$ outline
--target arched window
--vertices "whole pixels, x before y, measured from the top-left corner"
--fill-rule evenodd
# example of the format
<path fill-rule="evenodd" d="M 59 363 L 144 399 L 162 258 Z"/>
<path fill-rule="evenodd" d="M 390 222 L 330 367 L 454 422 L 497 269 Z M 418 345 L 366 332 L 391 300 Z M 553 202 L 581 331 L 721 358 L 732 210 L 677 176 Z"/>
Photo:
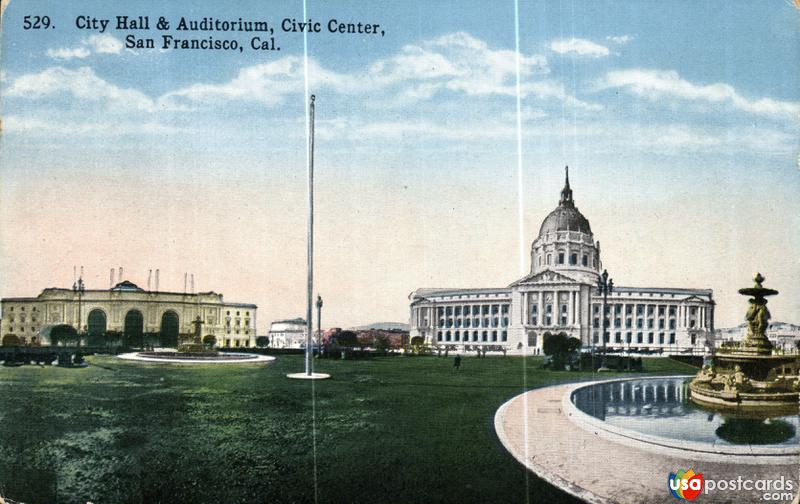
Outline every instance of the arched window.
<path fill-rule="evenodd" d="M 566 255 L 562 252 L 559 252 L 558 255 L 558 264 L 564 264 L 565 256 Z"/>
<path fill-rule="evenodd" d="M 588 267 L 588 256 L 584 254 L 582 257 L 582 266 L 584 267 Z"/>
<path fill-rule="evenodd" d="M 104 334 L 106 331 L 107 318 L 105 313 L 99 309 L 92 309 L 88 316 L 88 333 L 92 336 L 98 336 Z"/>
<path fill-rule="evenodd" d="M 572 265 L 577 265 L 578 259 L 578 255 L 574 253 L 570 255 L 569 264 Z"/>
<path fill-rule="evenodd" d="M 549 265 L 551 264 L 552 260 L 552 254 L 547 254 L 546 259 L 546 264 Z"/>

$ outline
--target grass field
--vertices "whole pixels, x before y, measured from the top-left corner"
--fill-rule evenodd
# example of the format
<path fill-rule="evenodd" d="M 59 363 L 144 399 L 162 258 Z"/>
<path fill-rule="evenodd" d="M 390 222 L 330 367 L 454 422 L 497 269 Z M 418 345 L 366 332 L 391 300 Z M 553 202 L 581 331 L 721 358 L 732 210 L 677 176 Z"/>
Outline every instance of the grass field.
<path fill-rule="evenodd" d="M 86 370 L 30 366 L 0 369 L 0 495 L 31 503 L 181 503 L 312 502 L 314 498 L 314 446 L 311 423 L 316 408 L 317 497 L 323 503 L 366 502 L 526 502 L 526 490 L 532 502 L 569 502 L 565 495 L 531 475 L 527 491 L 523 467 L 505 452 L 493 432 L 493 414 L 502 403 L 523 391 L 523 361 L 520 357 L 464 359 L 460 372 L 452 370 L 452 359 L 430 357 L 388 357 L 357 361 L 320 361 L 316 370 L 333 374 L 332 380 L 314 383 L 316 401 L 312 401 L 312 383 L 286 379 L 284 374 L 302 370 L 302 356 L 282 356 L 269 366 L 168 366 L 123 362 L 110 356 L 92 357 Z M 541 359 L 527 358 L 527 388 L 591 378 L 589 373 L 541 371 Z M 665 359 L 645 359 L 646 373 L 694 373 L 692 367 Z"/>

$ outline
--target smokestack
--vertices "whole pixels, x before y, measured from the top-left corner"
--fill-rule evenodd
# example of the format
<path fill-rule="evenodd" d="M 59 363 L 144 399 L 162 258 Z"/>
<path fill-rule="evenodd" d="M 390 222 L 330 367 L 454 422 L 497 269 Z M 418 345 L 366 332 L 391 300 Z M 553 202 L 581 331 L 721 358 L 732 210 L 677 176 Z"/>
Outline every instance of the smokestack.
<path fill-rule="evenodd" d="M 74 264 L 73 269 L 73 282 L 74 284 L 77 280 L 76 266 Z"/>
<path fill-rule="evenodd" d="M 148 272 L 147 290 L 150 291 L 151 291 L 151 284 L 152 270 L 151 268 Z"/>
<path fill-rule="evenodd" d="M 110 271 L 110 288 L 113 288 L 114 284 L 114 272 L 115 274 L 114 268 L 111 268 Z"/>
<path fill-rule="evenodd" d="M 185 272 L 184 277 L 184 286 L 183 293 L 186 294 L 187 292 L 187 282 L 188 274 L 189 273 Z"/>
<path fill-rule="evenodd" d="M 191 274 L 191 293 L 193 293 L 194 295 L 195 289 L 194 280 L 194 276 L 195 275 Z"/>
<path fill-rule="evenodd" d="M 155 289 L 157 293 L 159 290 L 159 269 L 156 269 L 155 276 Z"/>
<path fill-rule="evenodd" d="M 119 282 L 122 282 L 123 280 L 123 268 L 121 265 L 119 268 Z"/>
<path fill-rule="evenodd" d="M 84 275 L 84 268 L 82 265 L 80 268 L 80 277 L 79 277 L 81 280 Z"/>

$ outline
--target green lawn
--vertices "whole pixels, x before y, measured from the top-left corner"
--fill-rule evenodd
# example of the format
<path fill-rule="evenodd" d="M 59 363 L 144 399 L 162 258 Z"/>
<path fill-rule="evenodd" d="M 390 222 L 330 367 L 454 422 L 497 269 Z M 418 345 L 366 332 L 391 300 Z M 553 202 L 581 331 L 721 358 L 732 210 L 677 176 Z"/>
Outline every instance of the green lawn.
<path fill-rule="evenodd" d="M 282 356 L 269 366 L 180 366 L 142 365 L 104 356 L 90 358 L 86 370 L 30 366 L 0 369 L 0 494 L 29 503 L 172 503 L 307 502 L 314 500 L 312 413 L 312 383 L 286 379 L 284 374 L 302 370 L 302 356 Z M 493 414 L 502 403 L 523 391 L 523 358 L 465 358 L 459 373 L 452 370 L 452 359 L 429 357 L 389 357 L 358 361 L 320 361 L 316 370 L 333 374 L 331 381 L 315 382 L 317 429 L 317 485 L 319 502 L 526 502 L 525 471 L 502 447 L 493 432 Z M 527 386 L 531 388 L 592 377 L 587 373 L 541 371 L 541 359 L 527 358 Z M 568 502 L 564 495 L 531 475 L 528 490 L 531 502 Z M 694 373 L 694 368 L 666 359 L 645 359 L 647 373 Z"/>

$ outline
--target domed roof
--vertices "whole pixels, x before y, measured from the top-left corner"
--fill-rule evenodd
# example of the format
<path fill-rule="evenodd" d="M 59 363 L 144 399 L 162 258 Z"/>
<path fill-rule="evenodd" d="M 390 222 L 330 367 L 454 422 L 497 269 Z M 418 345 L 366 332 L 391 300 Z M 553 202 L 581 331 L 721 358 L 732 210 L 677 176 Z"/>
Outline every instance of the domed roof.
<path fill-rule="evenodd" d="M 568 174 L 568 167 L 567 172 L 565 186 L 561 193 L 561 198 L 558 207 L 551 212 L 543 221 L 539 233 L 540 238 L 544 237 L 547 233 L 561 231 L 576 231 L 588 234 L 592 234 L 589 222 L 574 205 L 572 191 L 569 185 Z"/>

